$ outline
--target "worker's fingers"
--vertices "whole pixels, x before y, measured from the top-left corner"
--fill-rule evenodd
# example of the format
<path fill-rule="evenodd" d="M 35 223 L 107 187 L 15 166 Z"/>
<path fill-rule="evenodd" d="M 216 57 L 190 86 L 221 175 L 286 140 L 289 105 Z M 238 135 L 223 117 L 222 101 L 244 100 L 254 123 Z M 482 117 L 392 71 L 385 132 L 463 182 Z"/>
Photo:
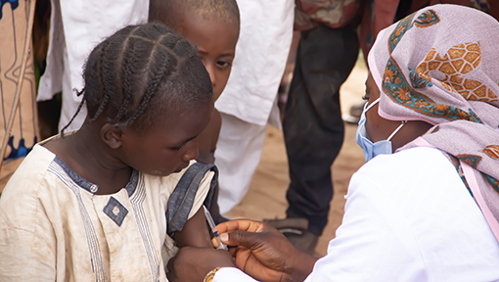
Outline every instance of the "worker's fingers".
<path fill-rule="evenodd" d="M 262 222 L 245 219 L 240 219 L 236 220 L 233 220 L 221 223 L 217 226 L 217 228 L 220 234 L 225 233 L 232 231 L 239 230 L 250 232 L 260 232 L 262 231 L 264 227 L 264 223 Z"/>

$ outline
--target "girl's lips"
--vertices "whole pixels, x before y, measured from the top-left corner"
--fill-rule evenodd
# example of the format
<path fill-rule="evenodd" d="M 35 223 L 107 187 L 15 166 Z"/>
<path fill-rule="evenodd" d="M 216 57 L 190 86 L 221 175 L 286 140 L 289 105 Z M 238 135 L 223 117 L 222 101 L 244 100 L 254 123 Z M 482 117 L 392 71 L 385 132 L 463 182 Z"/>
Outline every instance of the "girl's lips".
<path fill-rule="evenodd" d="M 176 173 L 180 172 L 181 171 L 187 167 L 188 167 L 188 163 L 184 165 L 183 165 L 179 168 L 174 171 Z"/>

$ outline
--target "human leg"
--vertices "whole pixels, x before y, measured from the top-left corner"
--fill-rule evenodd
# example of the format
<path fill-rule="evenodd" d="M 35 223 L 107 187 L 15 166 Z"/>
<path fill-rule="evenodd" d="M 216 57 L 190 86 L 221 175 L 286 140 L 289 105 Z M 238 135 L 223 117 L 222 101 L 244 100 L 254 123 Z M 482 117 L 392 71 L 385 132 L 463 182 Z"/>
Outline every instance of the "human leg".
<path fill-rule="evenodd" d="M 219 193 L 218 202 L 222 216 L 229 211 L 240 202 L 248 190 L 251 180 L 260 160 L 267 127 L 245 122 L 231 115 L 225 114 L 221 112 L 222 121 L 222 125 L 215 153 L 215 163 L 219 170 Z"/>
<path fill-rule="evenodd" d="M 288 157 L 290 178 L 291 182 L 287 192 L 287 199 L 289 203 L 287 214 L 288 218 L 303 217 L 309 220 L 308 231 L 320 237 L 327 222 L 329 207 L 333 194 L 331 175 L 331 166 L 342 145 L 344 132 L 344 127 L 341 115 L 339 92 L 340 87 L 349 75 L 355 63 L 359 49 L 358 40 L 354 29 L 350 26 L 338 29 L 332 29 L 321 25 L 311 30 L 303 32 L 298 49 L 294 74 L 286 107 L 283 124 L 285 143 Z"/>

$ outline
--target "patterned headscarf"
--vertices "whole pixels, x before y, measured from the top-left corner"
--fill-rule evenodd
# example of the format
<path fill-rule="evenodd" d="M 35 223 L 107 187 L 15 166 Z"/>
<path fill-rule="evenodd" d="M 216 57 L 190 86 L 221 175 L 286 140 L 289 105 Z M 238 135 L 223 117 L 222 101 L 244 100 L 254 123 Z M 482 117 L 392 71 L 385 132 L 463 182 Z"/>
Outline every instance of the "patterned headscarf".
<path fill-rule="evenodd" d="M 436 147 L 447 154 L 479 206 L 496 238 L 499 240 L 499 67 L 499 22 L 485 13 L 467 7 L 451 5 L 438 5 L 425 8 L 405 18 L 382 31 L 379 35 L 368 57 L 371 73 L 377 85 L 382 91 L 379 109 L 380 116 L 390 120 L 422 120 L 435 126 L 426 134 L 405 146 L 401 150 L 417 146 L 427 146 Z"/>

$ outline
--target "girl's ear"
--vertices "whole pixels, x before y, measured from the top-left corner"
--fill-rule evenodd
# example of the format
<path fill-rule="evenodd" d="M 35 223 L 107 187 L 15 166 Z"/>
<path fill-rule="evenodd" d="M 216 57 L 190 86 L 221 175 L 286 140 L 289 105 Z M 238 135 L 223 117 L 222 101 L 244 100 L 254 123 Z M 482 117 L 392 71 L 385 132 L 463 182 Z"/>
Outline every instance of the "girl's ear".
<path fill-rule="evenodd" d="M 100 133 L 102 140 L 112 149 L 117 149 L 121 147 L 122 143 L 122 130 L 118 124 L 114 124 L 106 123 L 102 126 Z"/>

